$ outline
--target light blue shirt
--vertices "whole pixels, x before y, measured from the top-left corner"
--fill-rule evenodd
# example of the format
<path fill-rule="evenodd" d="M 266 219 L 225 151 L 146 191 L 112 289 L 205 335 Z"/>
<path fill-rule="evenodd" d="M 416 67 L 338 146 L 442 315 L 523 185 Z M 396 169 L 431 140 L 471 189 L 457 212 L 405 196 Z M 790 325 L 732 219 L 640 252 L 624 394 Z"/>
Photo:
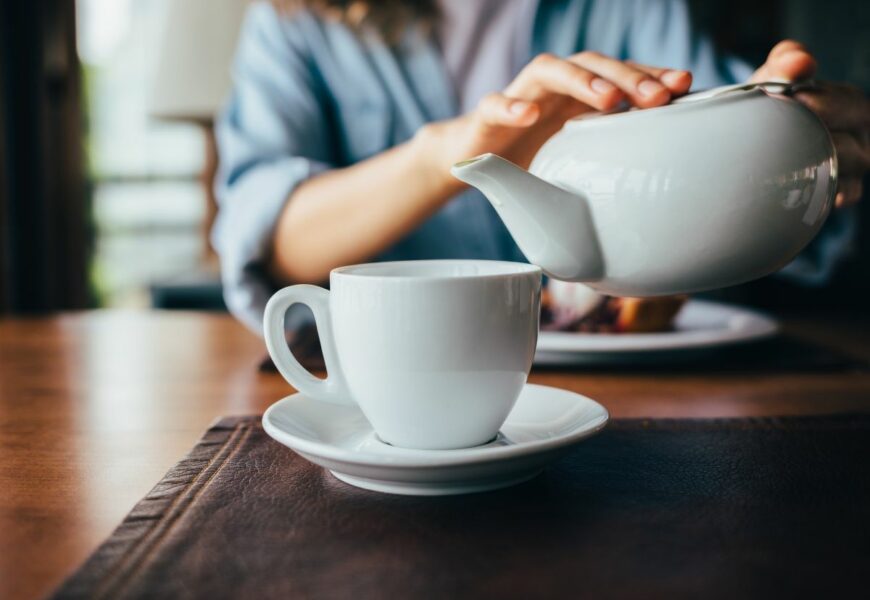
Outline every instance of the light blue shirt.
<path fill-rule="evenodd" d="M 374 36 L 358 36 L 338 22 L 323 20 L 306 11 L 278 15 L 269 1 L 251 5 L 243 25 L 233 69 L 234 83 L 232 95 L 216 126 L 221 165 L 216 185 L 220 207 L 212 238 L 220 257 L 226 302 L 232 312 L 255 332 L 261 332 L 264 304 L 277 287 L 266 268 L 277 218 L 295 188 L 310 177 L 327 170 L 351 165 L 408 140 L 425 123 L 458 115 L 456 95 L 435 43 L 411 28 L 397 48 L 387 47 Z M 618 59 L 693 71 L 695 89 L 744 81 L 753 70 L 740 60 L 717 54 L 707 38 L 694 32 L 683 0 L 539 0 L 529 19 L 528 36 L 518 50 L 517 69 L 541 51 L 564 56 L 591 49 Z M 472 189 L 456 197 L 417 229 L 376 259 L 467 258 L 525 260 L 489 203 L 478 191 Z M 809 283 L 823 283 L 852 238 L 853 221 L 840 215 L 830 220 L 822 236 L 782 273 Z"/>

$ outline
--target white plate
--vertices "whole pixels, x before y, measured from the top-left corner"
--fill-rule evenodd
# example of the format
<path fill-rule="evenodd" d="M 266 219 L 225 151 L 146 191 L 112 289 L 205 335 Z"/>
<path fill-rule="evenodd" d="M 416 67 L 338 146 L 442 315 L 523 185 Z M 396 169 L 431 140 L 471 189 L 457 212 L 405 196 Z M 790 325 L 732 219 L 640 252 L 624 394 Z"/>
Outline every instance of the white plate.
<path fill-rule="evenodd" d="M 688 350 L 709 350 L 735 344 L 756 341 L 772 336 L 779 330 L 777 322 L 765 314 L 737 306 L 692 299 L 687 302 L 676 318 L 673 330 L 659 333 L 631 334 L 605 334 L 562 332 L 540 332 L 535 360 L 536 365 L 557 365 L 614 362 L 660 357 L 673 358 Z"/>
<path fill-rule="evenodd" d="M 573 392 L 545 386 L 528 384 L 523 389 L 516 404 L 496 438 L 490 443 L 472 448 L 452 450 L 414 450 L 395 447 L 380 441 L 359 409 L 355 407 L 325 403 L 296 393 L 272 405 L 263 416 L 263 427 L 269 435 L 310 461 L 330 470 L 335 477 L 352 485 L 374 491 L 410 495 L 443 495 L 476 492 L 501 488 L 531 479 L 568 448 L 603 428 L 610 417 L 606 409 L 592 400 Z"/>

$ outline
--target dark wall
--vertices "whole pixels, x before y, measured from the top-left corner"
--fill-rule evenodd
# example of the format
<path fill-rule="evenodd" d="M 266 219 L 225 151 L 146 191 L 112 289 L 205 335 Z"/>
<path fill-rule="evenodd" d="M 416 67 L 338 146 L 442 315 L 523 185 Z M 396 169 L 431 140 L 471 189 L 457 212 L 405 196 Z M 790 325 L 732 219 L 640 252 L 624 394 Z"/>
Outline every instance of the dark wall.
<path fill-rule="evenodd" d="M 75 22 L 75 4 L 73 0 L 41 0 L 36 2 L 0 1 L 0 313 L 25 313 L 84 307 L 88 305 L 88 276 L 89 218 L 85 190 L 79 72 L 76 49 Z"/>

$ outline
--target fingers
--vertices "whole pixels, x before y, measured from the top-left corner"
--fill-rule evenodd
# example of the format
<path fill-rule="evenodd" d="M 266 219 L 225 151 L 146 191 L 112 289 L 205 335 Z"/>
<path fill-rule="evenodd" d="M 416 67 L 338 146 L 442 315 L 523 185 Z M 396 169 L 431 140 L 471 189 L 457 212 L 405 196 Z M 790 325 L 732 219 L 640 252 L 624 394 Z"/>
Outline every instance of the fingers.
<path fill-rule="evenodd" d="M 863 186 L 861 178 L 849 177 L 840 179 L 838 185 L 838 189 L 835 200 L 835 207 L 839 209 L 854 205 L 859 202 L 863 194 Z"/>
<path fill-rule="evenodd" d="M 573 98 L 595 109 L 604 111 L 612 109 L 623 99 L 623 95 L 617 87 L 588 70 L 570 62 L 549 54 L 540 54 L 528 65 L 505 91 L 507 96 L 526 98 L 530 95 L 535 98 L 551 93 Z"/>
<path fill-rule="evenodd" d="M 633 65 L 593 52 L 586 51 L 570 57 L 566 60 L 598 75 L 620 88 L 634 105 L 642 107 L 658 106 L 667 103 L 671 97 L 671 92 L 669 88 L 649 73 Z"/>
<path fill-rule="evenodd" d="M 498 93 L 490 93 L 479 102 L 476 113 L 483 124 L 491 126 L 526 127 L 535 123 L 540 115 L 539 107 L 535 103 L 511 98 Z"/>
<path fill-rule="evenodd" d="M 769 54 L 769 58 L 779 56 L 795 50 L 806 51 L 806 47 L 801 43 L 795 40 L 787 39 L 779 42 L 772 48 Z"/>
<path fill-rule="evenodd" d="M 682 95 L 688 92 L 692 83 L 692 74 L 688 71 L 663 68 L 640 64 L 633 61 L 626 61 L 626 63 L 637 69 L 655 77 L 671 91 L 672 95 Z"/>
<path fill-rule="evenodd" d="M 852 132 L 834 131 L 830 134 L 837 152 L 839 180 L 835 204 L 837 209 L 855 205 L 863 196 L 863 177 L 867 170 L 870 170 L 870 144 L 866 138 L 866 130 L 862 139 L 858 139 Z"/>
<path fill-rule="evenodd" d="M 859 89 L 852 86 L 840 84 L 824 84 L 821 88 L 796 94 L 796 98 L 817 114 L 828 127 L 837 153 L 839 177 L 838 191 L 836 196 L 835 207 L 842 208 L 856 203 L 861 199 L 863 191 L 862 179 L 870 167 L 870 102 Z"/>
<path fill-rule="evenodd" d="M 539 55 L 528 65 L 505 91 L 505 96 L 535 100 L 543 100 L 550 96 L 560 96 L 581 104 L 564 103 L 565 113 L 582 112 L 583 107 L 606 111 L 614 108 L 625 98 L 638 107 L 652 107 L 667 103 L 672 96 L 686 94 L 692 83 L 691 73 L 685 71 L 661 68 L 616 60 L 588 50 L 565 59 L 548 54 Z"/>
<path fill-rule="evenodd" d="M 796 93 L 794 97 L 812 110 L 822 119 L 831 130 L 852 130 L 865 131 L 870 130 L 870 102 L 859 88 L 846 84 L 823 83 L 819 88 Z"/>
<path fill-rule="evenodd" d="M 816 61 L 803 45 L 793 40 L 786 40 L 777 44 L 771 51 L 765 63 L 753 75 L 749 80 L 753 82 L 775 80 L 785 80 L 790 81 L 812 77 L 816 70 Z"/>
<path fill-rule="evenodd" d="M 857 139 L 851 133 L 834 131 L 831 135 L 837 153 L 838 169 L 839 174 L 843 177 L 852 177 L 861 178 L 867 170 L 870 170 L 870 148 Z"/>

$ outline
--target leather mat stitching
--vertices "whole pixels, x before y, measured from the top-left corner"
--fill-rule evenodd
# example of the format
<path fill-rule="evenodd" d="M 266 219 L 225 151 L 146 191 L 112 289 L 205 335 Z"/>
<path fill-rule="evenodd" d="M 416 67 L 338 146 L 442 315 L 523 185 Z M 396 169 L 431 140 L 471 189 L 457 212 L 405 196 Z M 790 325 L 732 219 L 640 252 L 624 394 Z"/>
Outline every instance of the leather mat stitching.
<path fill-rule="evenodd" d="M 164 517 L 156 521 L 111 572 L 107 574 L 99 585 L 95 598 L 119 597 L 124 589 L 134 578 L 141 568 L 153 554 L 178 520 L 195 501 L 238 450 L 250 434 L 254 424 L 246 420 L 238 423 L 228 438 L 202 470 L 197 473 L 186 487 L 172 502 L 165 512 Z"/>

